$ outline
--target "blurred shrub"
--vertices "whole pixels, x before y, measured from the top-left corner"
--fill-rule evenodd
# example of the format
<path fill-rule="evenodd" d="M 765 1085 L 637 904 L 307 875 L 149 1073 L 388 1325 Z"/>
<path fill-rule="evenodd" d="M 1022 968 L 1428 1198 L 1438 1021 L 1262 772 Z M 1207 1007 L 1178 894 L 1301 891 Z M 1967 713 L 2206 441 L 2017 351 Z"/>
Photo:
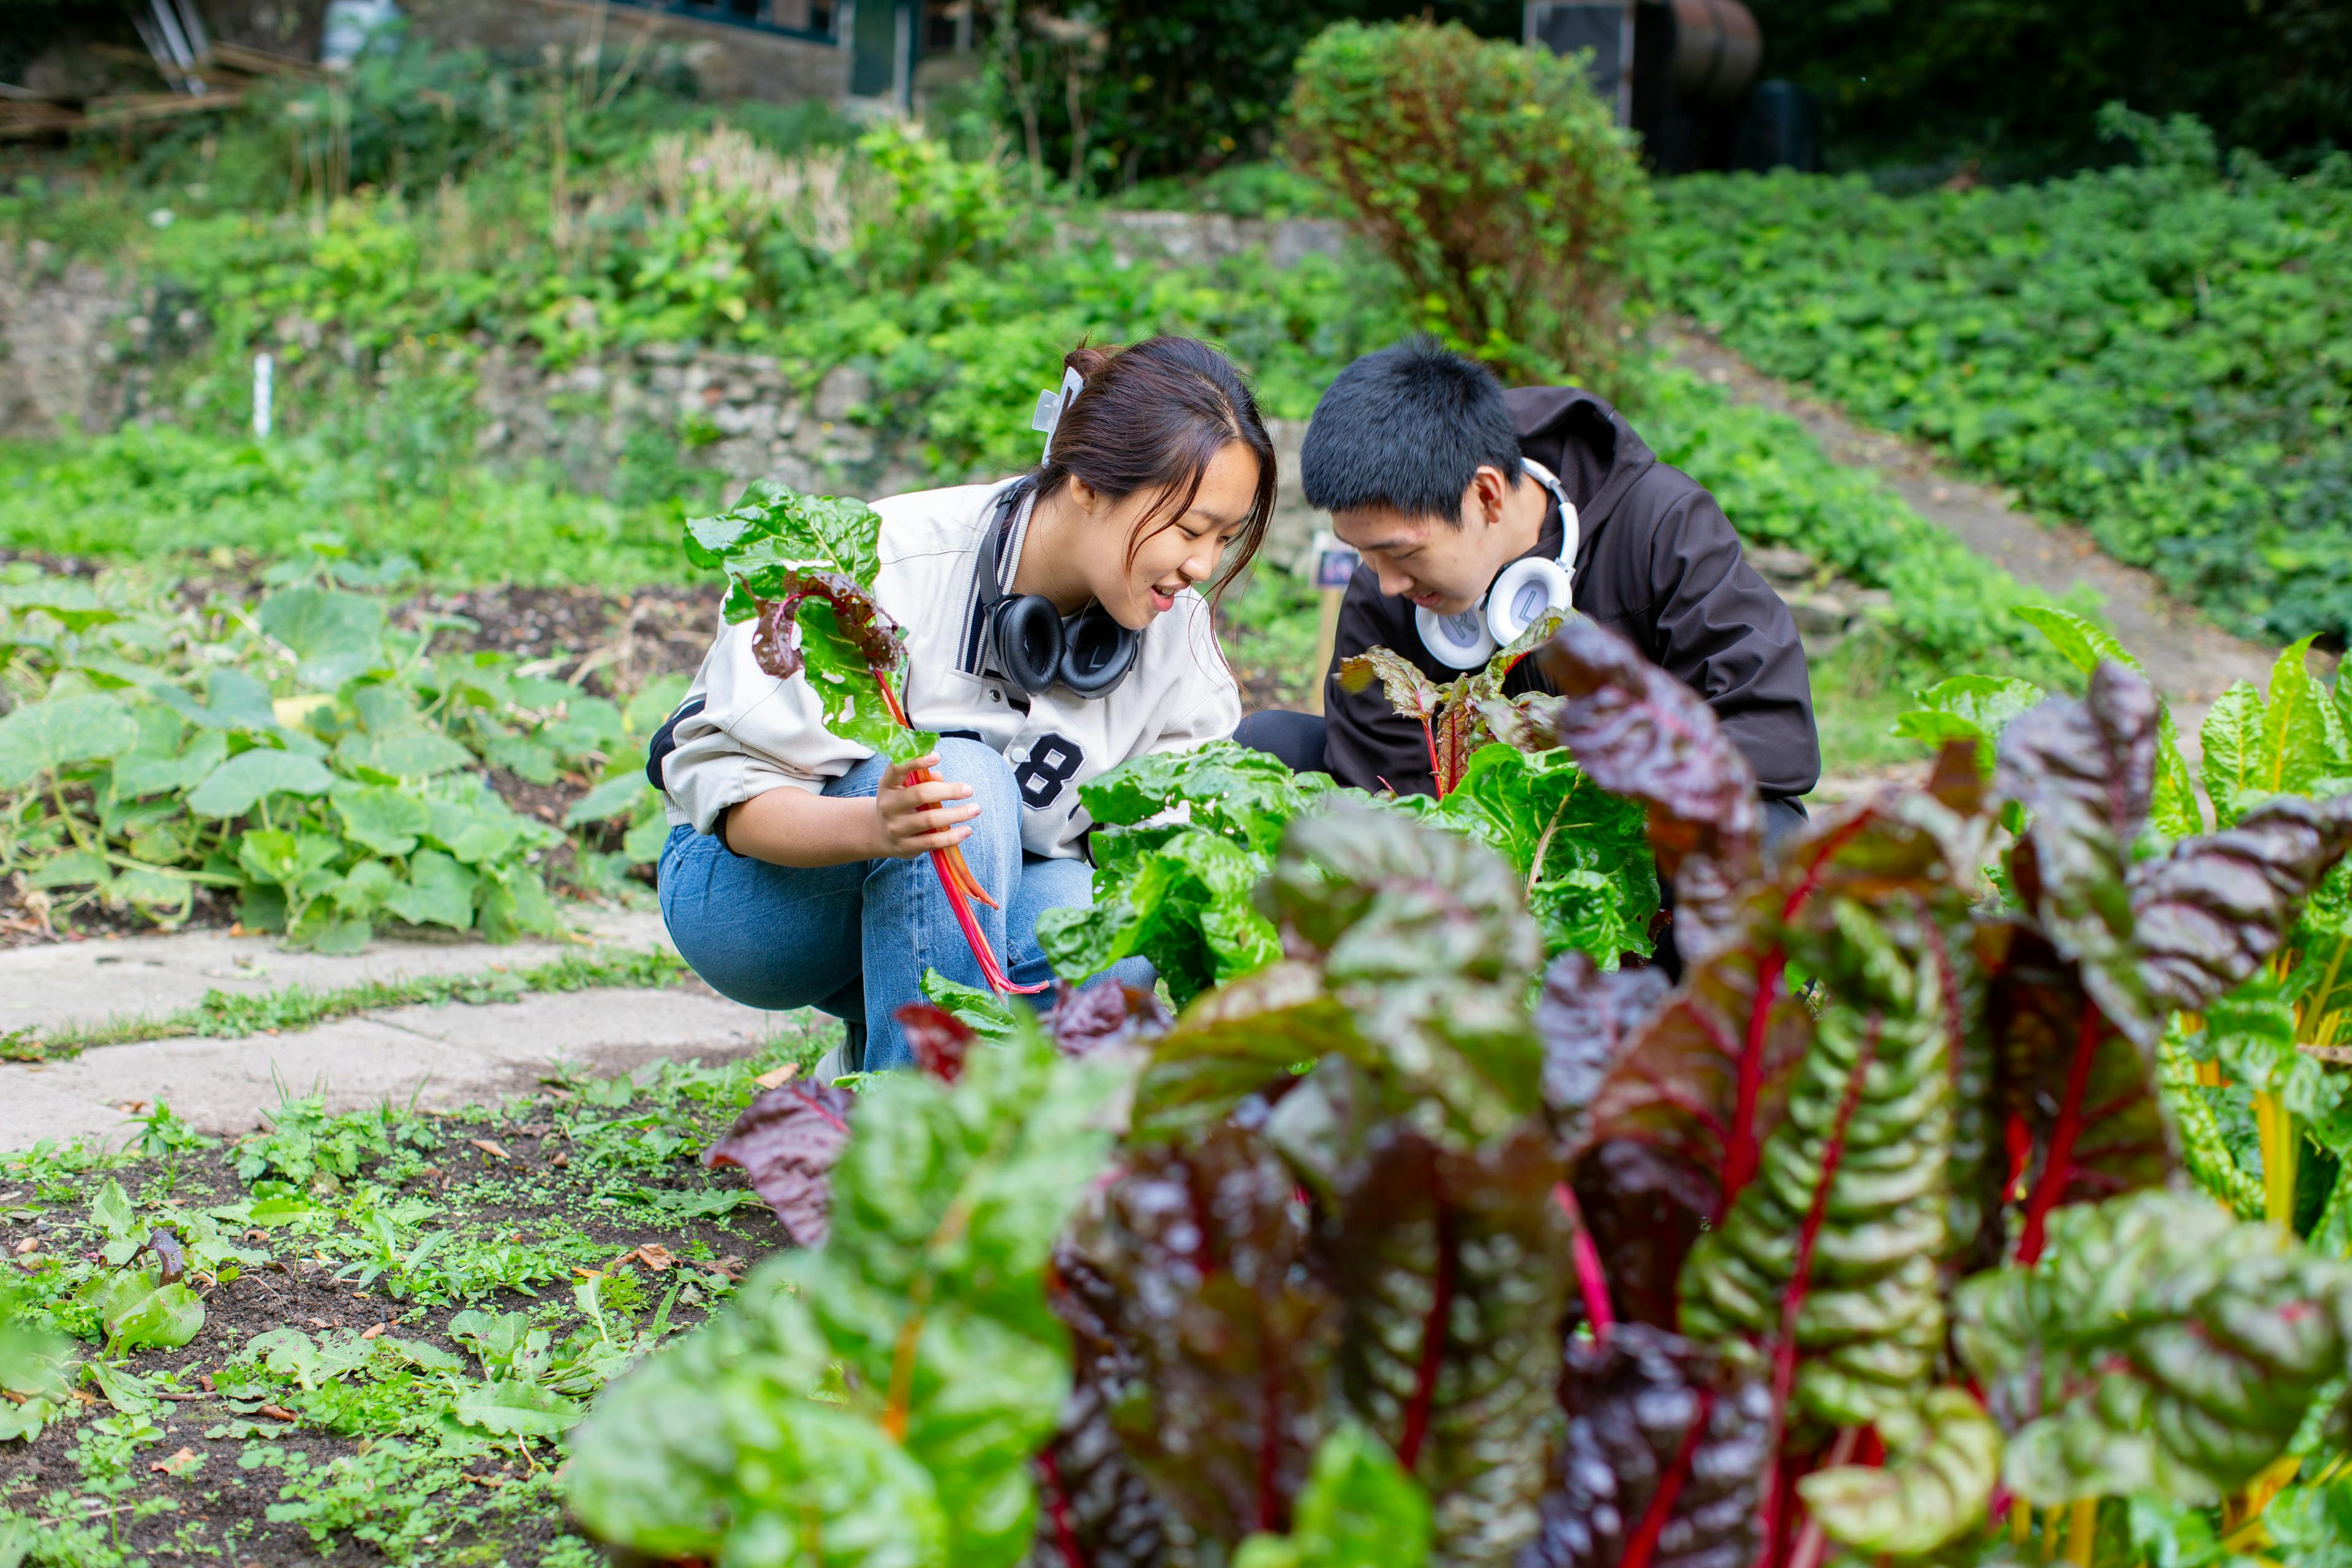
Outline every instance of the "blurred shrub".
<path fill-rule="evenodd" d="M 1633 271 L 1629 247 L 1646 219 L 1650 195 L 1630 136 L 1618 129 L 1576 61 L 1520 45 L 1480 40 L 1461 26 L 1345 24 L 1326 30 L 1302 53 L 1288 110 L 1287 142 L 1295 163 L 1346 197 L 1355 226 L 1401 269 L 1429 328 L 1519 383 L 1567 378 L 1613 390 L 1636 351 L 1627 311 Z"/>

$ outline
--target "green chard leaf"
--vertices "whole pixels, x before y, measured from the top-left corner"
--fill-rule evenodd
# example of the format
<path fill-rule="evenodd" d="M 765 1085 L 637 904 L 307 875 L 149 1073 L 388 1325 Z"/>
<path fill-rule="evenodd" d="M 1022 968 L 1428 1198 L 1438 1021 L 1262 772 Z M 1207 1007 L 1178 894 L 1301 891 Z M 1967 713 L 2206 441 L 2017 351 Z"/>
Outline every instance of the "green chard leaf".
<path fill-rule="evenodd" d="M 1610 964 L 1624 952 L 1650 955 L 1648 928 L 1658 909 L 1657 871 L 1646 840 L 1644 811 L 1639 804 L 1606 793 L 1585 775 L 1565 750 L 1528 753 L 1497 742 L 1478 749 L 1433 817 L 1442 825 L 1458 825 L 1505 857 L 1522 879 L 1531 905 L 1544 926 L 1547 950 L 1555 954 L 1574 946 Z"/>
<path fill-rule="evenodd" d="M 1995 743 L 2008 723 L 2042 700 L 2046 694 L 2042 688 L 2015 678 L 1964 673 L 1914 693 L 1918 706 L 1897 716 L 1892 733 L 1921 741 L 1937 749 L 1954 740 L 1965 740 L 1974 746 L 1979 772 L 1989 777 L 1994 767 Z"/>
<path fill-rule="evenodd" d="M 1357 1426 L 1342 1426 L 1327 1436 L 1316 1453 L 1312 1471 L 1295 1505 L 1293 1529 L 1287 1537 L 1256 1534 L 1243 1542 L 1232 1568 L 1423 1568 L 1430 1552 L 1431 1523 L 1429 1504 L 1387 1447 Z"/>
<path fill-rule="evenodd" d="M 2000 1470 L 2002 1441 L 1999 1428 L 1975 1398 L 1959 1388 L 1939 1388 L 1928 1393 L 1916 1411 L 1890 1412 L 1879 1417 L 1876 1429 L 1890 1451 L 1885 1467 L 1835 1466 L 1800 1478 L 1797 1488 L 1811 1517 L 1831 1539 L 1865 1554 L 1916 1557 L 1937 1551 L 1980 1527 Z"/>
<path fill-rule="evenodd" d="M 2057 1211 L 2042 1261 L 1977 1276 L 1962 1285 L 1955 1302 L 1958 1348 L 2011 1438 L 2003 1481 L 2028 1502 L 2045 1507 L 2089 1497 L 2152 1494 L 2207 1507 L 2244 1485 L 2288 1449 L 2320 1389 L 2345 1372 L 2352 1338 L 2352 1264 L 2315 1258 L 2277 1227 L 2235 1221 L 2204 1196 L 2153 1191 Z M 2339 1442 L 2348 1412 L 2340 1406 L 2327 1419 Z"/>
<path fill-rule="evenodd" d="M 1097 834 L 1093 903 L 1048 910 L 1037 921 L 1036 941 L 1060 979 L 1079 984 L 1130 956 L 1142 955 L 1153 963 L 1181 1008 L 1210 986 L 1254 973 L 1281 956 L 1276 929 L 1252 904 L 1252 892 L 1266 868 L 1265 858 L 1213 832 L 1193 827 L 1154 827 Z"/>

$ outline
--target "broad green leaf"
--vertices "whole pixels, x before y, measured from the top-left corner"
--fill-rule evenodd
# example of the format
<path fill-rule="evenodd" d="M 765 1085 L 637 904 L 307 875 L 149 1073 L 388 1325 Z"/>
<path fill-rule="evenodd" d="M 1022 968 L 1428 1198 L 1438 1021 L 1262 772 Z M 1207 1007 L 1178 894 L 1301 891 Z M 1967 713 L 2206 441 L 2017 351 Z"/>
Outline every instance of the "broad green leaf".
<path fill-rule="evenodd" d="M 335 747 L 335 760 L 346 768 L 368 770 L 399 778 L 422 778 L 474 765 L 474 755 L 465 745 L 433 729 L 415 726 L 382 732 L 360 731 L 346 737 Z"/>
<path fill-rule="evenodd" d="M 384 910 L 412 924 L 441 924 L 461 931 L 472 926 L 478 878 L 447 855 L 436 850 L 420 849 L 410 858 L 407 884 L 386 890 L 382 900 Z"/>
<path fill-rule="evenodd" d="M 381 856 L 398 857 L 410 854 L 429 822 L 425 803 L 401 790 L 388 786 L 336 787 L 332 797 L 347 837 Z"/>
<path fill-rule="evenodd" d="M 325 766 L 314 759 L 271 748 L 256 748 L 231 758 L 213 773 L 186 799 L 190 810 L 198 816 L 219 818 L 234 817 L 250 811 L 268 795 L 284 792 L 310 797 L 326 792 L 334 780 Z"/>
<path fill-rule="evenodd" d="M 805 666 L 802 674 L 818 699 L 825 728 L 836 736 L 868 747 L 884 756 L 901 761 L 929 753 L 939 744 L 936 733 L 906 730 L 892 721 L 864 653 L 836 629 L 836 619 L 831 605 L 813 599 L 802 604 L 798 616 Z"/>
<path fill-rule="evenodd" d="M 1420 1568 L 1428 1559 L 1432 1531 L 1430 1507 L 1420 1488 L 1398 1463 L 1388 1446 L 1352 1424 L 1335 1429 L 1318 1448 L 1309 1479 L 1294 1504 L 1292 1529 L 1287 1538 L 1258 1533 L 1244 1542 L 1233 1561 L 1233 1568 Z"/>
<path fill-rule="evenodd" d="M 2328 787 L 2352 770 L 2340 752 L 2341 731 L 2336 723 L 2327 691 L 2310 677 L 2306 659 L 2316 634 L 2284 648 L 2275 662 L 2264 717 L 2264 755 L 2273 771 L 2262 782 L 2263 793 L 2310 795 L 2332 792 Z"/>
<path fill-rule="evenodd" d="M 1093 903 L 1048 910 L 1036 923 L 1036 940 L 1059 977 L 1078 984 L 1129 956 L 1143 955 L 1155 965 L 1181 1008 L 1208 986 L 1252 973 L 1280 957 L 1276 930 L 1251 903 L 1252 891 L 1266 868 L 1263 858 L 1204 830 L 1186 828 L 1125 836 L 1100 843 Z"/>
<path fill-rule="evenodd" d="M 256 622 L 265 633 L 294 653 L 299 660 L 296 677 L 304 687 L 330 691 L 378 665 L 383 658 L 383 611 L 378 601 L 357 595 L 318 588 L 298 588 L 282 591 L 263 601 L 255 612 Z"/>
<path fill-rule="evenodd" d="M 1181 806 L 1192 826 L 1217 833 L 1265 856 L 1273 854 L 1289 820 L 1331 787 L 1326 774 L 1296 775 L 1276 758 L 1222 740 L 1194 748 L 1150 753 L 1129 761 L 1079 787 L 1080 803 L 1098 826 L 1136 826 Z"/>
<path fill-rule="evenodd" d="M 341 852 L 339 841 L 320 834 L 278 830 L 252 829 L 238 839 L 237 863 L 252 879 L 292 889 L 299 889 L 306 876 L 322 869 Z"/>
<path fill-rule="evenodd" d="M 1891 1451 L 1885 1467 L 1841 1466 L 1814 1471 L 1796 1483 L 1812 1518 L 1831 1539 L 1867 1555 L 1919 1556 L 1935 1551 L 1981 1527 L 2000 1468 L 2002 1443 L 2000 1430 L 1975 1398 L 1957 1388 L 1940 1388 L 1927 1394 L 1920 1411 L 1882 1418 L 1878 1430 Z"/>
<path fill-rule="evenodd" d="M 1914 694 L 1918 707 L 1897 716 L 1892 733 L 1918 740 L 1936 749 L 1953 739 L 1969 739 L 1977 743 L 1979 772 L 1989 777 L 1992 772 L 1995 742 L 2007 723 L 2041 701 L 2047 693 L 2033 683 L 2012 678 L 1969 674 L 1951 678 Z"/>
<path fill-rule="evenodd" d="M 656 811 L 630 829 L 624 838 L 622 853 L 632 864 L 650 864 L 657 861 L 670 836 L 672 829 L 664 814 Z"/>
<path fill-rule="evenodd" d="M 226 761 L 226 737 L 220 731 L 197 731 L 184 750 L 172 756 L 128 756 L 118 760 L 114 771 L 114 790 L 119 797 L 128 798 L 192 790 Z"/>
<path fill-rule="evenodd" d="M 71 849 L 58 853 L 35 864 L 25 875 L 27 885 L 37 888 L 94 886 L 110 889 L 113 879 L 112 870 L 104 856 L 88 850 Z"/>
<path fill-rule="evenodd" d="M 28 702 L 0 718 L 0 789 L 16 789 L 41 774 L 72 763 L 110 758 L 130 750 L 139 740 L 139 729 L 131 715 L 116 698 L 91 693 Z"/>
<path fill-rule="evenodd" d="M 200 1331 L 205 1319 L 202 1300 L 185 1283 L 161 1284 L 153 1269 L 103 1275 L 83 1292 L 97 1311 L 109 1349 L 118 1352 L 149 1349 L 173 1349 L 187 1343 Z"/>
<path fill-rule="evenodd" d="M 2062 1206 L 2050 1215 L 2048 1247 L 2037 1265 L 1989 1271 L 1965 1281 L 1955 1300 L 1958 1349 L 1995 1409 L 2014 1422 L 2003 1480 L 2027 1502 L 2045 1508 L 2087 1497 L 2151 1494 L 2208 1507 L 2243 1486 L 2288 1449 L 2320 1389 L 2341 1376 L 2347 1363 L 2352 1264 L 2315 1257 L 2274 1226 L 2237 1222 L 2205 1195 L 2150 1190 L 2100 1204 Z"/>
<path fill-rule="evenodd" d="M 605 780 L 567 809 L 562 825 L 568 828 L 632 814 L 639 803 L 655 793 L 640 770 Z"/>
<path fill-rule="evenodd" d="M 2204 784 L 2221 827 L 2231 826 L 2249 805 L 2270 793 L 2263 782 L 2278 774 L 2265 702 L 2252 685 L 2242 681 L 2233 684 L 2214 702 L 2200 728 Z"/>
<path fill-rule="evenodd" d="M 583 1406 L 533 1382 L 500 1379 L 467 1389 L 456 1402 L 453 1412 L 459 1422 L 500 1436 L 551 1437 L 560 1436 L 581 1419 Z"/>
<path fill-rule="evenodd" d="M 686 551 L 696 566 L 724 569 L 760 597 L 775 597 L 779 590 L 772 580 L 787 571 L 817 570 L 838 573 L 870 591 L 878 569 L 879 515 L 856 499 L 803 495 L 772 479 L 754 479 L 734 507 L 716 516 L 688 520 L 685 526 Z"/>
<path fill-rule="evenodd" d="M 1549 954 L 1578 947 L 1612 968 L 1622 952 L 1649 955 L 1648 929 L 1658 909 L 1659 890 L 1643 807 L 1607 794 L 1590 782 L 1564 750 L 1530 753 L 1496 742 L 1474 752 L 1458 783 L 1434 813 L 1439 824 L 1459 824 L 1507 858 L 1528 889 L 1530 906 L 1543 925 Z M 1538 889 L 1549 889 L 1538 902 Z"/>
<path fill-rule="evenodd" d="M 91 1203 L 89 1218 L 110 1241 L 142 1240 L 145 1227 L 139 1224 L 129 1198 L 118 1181 L 109 1176 Z"/>

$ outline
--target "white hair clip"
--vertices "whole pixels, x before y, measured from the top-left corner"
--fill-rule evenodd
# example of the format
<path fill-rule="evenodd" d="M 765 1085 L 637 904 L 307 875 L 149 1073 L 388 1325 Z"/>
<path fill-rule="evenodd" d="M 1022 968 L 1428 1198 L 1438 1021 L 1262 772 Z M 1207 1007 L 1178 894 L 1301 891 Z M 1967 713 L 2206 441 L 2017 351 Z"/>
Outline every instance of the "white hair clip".
<path fill-rule="evenodd" d="M 1033 428 L 1044 433 L 1046 437 L 1040 462 L 1050 458 L 1053 437 L 1060 421 L 1085 384 L 1075 367 L 1066 371 L 1059 390 L 1040 391 L 1033 421 Z"/>

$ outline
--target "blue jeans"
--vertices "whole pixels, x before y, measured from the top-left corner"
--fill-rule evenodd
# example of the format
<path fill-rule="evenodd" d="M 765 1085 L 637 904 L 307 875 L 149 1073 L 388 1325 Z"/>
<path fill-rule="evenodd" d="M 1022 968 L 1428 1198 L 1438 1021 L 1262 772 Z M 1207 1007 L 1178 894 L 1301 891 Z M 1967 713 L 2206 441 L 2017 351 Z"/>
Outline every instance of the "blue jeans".
<path fill-rule="evenodd" d="M 923 1000 L 919 984 L 927 967 L 976 988 L 986 984 L 928 857 L 884 858 L 813 868 L 787 868 L 733 854 L 716 837 L 683 826 L 673 828 L 658 862 L 658 899 L 670 937 L 693 970 L 714 989 L 744 1005 L 770 1011 L 810 1006 L 866 1027 L 865 1069 L 880 1070 L 914 1065 L 894 1014 L 900 1005 Z M 961 849 L 977 879 L 1003 908 L 972 905 L 976 921 L 1016 984 L 1051 981 L 1050 969 L 1034 937 L 1036 920 L 1047 908 L 1091 902 L 1091 873 L 1083 861 L 1024 856 L 1020 840 L 1020 795 L 1009 762 L 979 742 L 946 738 L 940 742 L 942 776 L 971 785 L 981 811 Z M 873 757 L 824 787 L 827 797 L 873 797 L 885 764 Z M 1151 986 L 1150 964 L 1131 959 L 1110 972 L 1126 984 Z"/>

